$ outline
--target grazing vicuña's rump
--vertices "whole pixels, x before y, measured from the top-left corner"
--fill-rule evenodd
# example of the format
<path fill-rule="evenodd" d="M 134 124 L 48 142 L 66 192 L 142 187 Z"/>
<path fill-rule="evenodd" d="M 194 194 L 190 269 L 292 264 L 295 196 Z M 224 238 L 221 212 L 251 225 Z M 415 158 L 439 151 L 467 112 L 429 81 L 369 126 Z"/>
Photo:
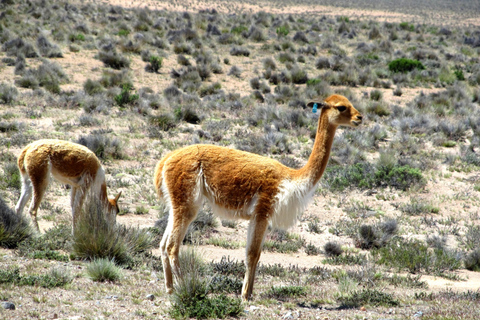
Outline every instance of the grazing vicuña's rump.
<path fill-rule="evenodd" d="M 180 245 L 190 224 L 195 218 L 204 199 L 208 200 L 214 212 L 220 216 L 232 219 L 249 219 L 248 235 L 246 247 L 246 271 L 242 291 L 242 299 L 248 299 L 252 294 L 255 272 L 260 255 L 265 232 L 269 223 L 276 227 L 286 229 L 294 224 L 298 214 L 302 212 L 316 190 L 318 182 L 326 167 L 337 126 L 357 127 L 362 121 L 362 116 L 344 96 L 333 95 L 324 100 L 319 98 L 311 100 L 306 106 L 322 109 L 318 122 L 317 133 L 312 152 L 305 166 L 297 170 L 285 166 L 273 159 L 242 151 L 213 145 L 192 145 L 169 153 L 157 164 L 154 176 L 154 184 L 159 197 L 163 199 L 169 209 L 168 223 L 160 245 L 167 293 L 173 292 L 173 276 L 179 277 L 180 273 L 178 257 Z"/>
<path fill-rule="evenodd" d="M 110 219 L 114 224 L 116 215 L 119 211 L 118 202 L 121 192 L 113 199 L 108 199 L 106 186 L 104 169 L 95 154 L 85 146 L 67 141 L 52 139 L 42 139 L 34 142 L 26 146 L 22 151 L 18 159 L 18 165 L 22 180 L 22 187 L 21 196 L 16 206 L 16 214 L 22 214 L 25 206 L 33 194 L 33 199 L 30 206 L 29 211 L 36 229 L 39 230 L 37 218 L 37 211 L 48 186 L 51 175 L 57 180 L 71 186 L 71 202 L 73 221 L 73 231 L 82 208 L 83 203 L 88 191 L 97 196 L 106 206 Z"/>

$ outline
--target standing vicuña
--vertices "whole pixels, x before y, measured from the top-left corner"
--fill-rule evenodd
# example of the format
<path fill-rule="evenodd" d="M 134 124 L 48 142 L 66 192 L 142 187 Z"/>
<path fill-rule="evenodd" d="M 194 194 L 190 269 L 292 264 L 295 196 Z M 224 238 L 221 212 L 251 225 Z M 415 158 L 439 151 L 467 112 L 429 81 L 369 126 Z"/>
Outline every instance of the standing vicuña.
<path fill-rule="evenodd" d="M 33 199 L 30 206 L 29 211 L 36 229 L 39 230 L 37 219 L 37 211 L 50 181 L 50 176 L 61 182 L 71 186 L 71 202 L 74 231 L 78 216 L 81 212 L 83 203 L 88 191 L 91 191 L 93 195 L 98 196 L 107 207 L 111 220 L 115 221 L 115 216 L 119 211 L 118 202 L 121 192 L 113 199 L 108 199 L 106 186 L 104 169 L 95 154 L 85 146 L 67 141 L 46 139 L 36 141 L 26 146 L 22 151 L 18 159 L 18 165 L 22 180 L 22 187 L 21 196 L 16 206 L 16 214 L 22 214 L 24 207 L 31 197 L 33 188 Z"/>
<path fill-rule="evenodd" d="M 260 255 L 265 232 L 269 223 L 276 227 L 287 228 L 294 224 L 297 216 L 305 207 L 317 188 L 317 184 L 326 167 L 337 126 L 358 126 L 362 121 L 362 116 L 344 96 L 332 95 L 325 100 L 315 99 L 306 105 L 310 107 L 314 106 L 322 109 L 318 122 L 317 134 L 309 160 L 303 168 L 297 170 L 287 167 L 272 159 L 247 152 L 211 145 L 193 145 L 172 152 L 159 161 L 155 170 L 154 184 L 159 197 L 165 201 L 169 209 L 169 220 L 160 245 L 167 293 L 173 292 L 173 281 L 172 270 L 175 277 L 180 277 L 180 272 L 178 259 L 179 249 L 189 225 L 195 218 L 204 198 L 208 200 L 214 212 L 230 219 L 243 219 L 250 220 L 246 248 L 246 271 L 242 291 L 242 298 L 247 299 L 251 296 L 256 268 Z"/>

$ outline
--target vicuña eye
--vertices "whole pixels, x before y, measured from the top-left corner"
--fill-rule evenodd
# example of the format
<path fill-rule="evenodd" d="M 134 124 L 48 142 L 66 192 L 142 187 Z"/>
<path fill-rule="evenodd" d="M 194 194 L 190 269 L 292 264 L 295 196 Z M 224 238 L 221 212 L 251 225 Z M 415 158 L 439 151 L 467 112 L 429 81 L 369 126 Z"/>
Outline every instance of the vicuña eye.
<path fill-rule="evenodd" d="M 337 110 L 341 111 L 339 112 L 344 112 L 347 108 L 344 106 L 341 106 L 337 107 Z"/>

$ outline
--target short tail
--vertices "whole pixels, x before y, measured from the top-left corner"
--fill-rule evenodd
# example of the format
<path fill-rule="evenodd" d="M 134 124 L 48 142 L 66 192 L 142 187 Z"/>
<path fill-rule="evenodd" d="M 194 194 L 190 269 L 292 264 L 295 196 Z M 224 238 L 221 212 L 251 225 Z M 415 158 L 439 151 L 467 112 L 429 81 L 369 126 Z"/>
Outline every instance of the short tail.
<path fill-rule="evenodd" d="M 159 198 L 163 198 L 162 188 L 163 174 L 163 169 L 165 161 L 163 158 L 157 165 L 154 174 L 154 183 L 155 189 Z"/>
<path fill-rule="evenodd" d="M 28 147 L 27 147 L 25 148 L 24 148 L 18 158 L 17 163 L 19 170 L 22 176 L 25 176 L 26 172 L 25 166 L 24 162 L 25 156 L 28 150 Z"/>

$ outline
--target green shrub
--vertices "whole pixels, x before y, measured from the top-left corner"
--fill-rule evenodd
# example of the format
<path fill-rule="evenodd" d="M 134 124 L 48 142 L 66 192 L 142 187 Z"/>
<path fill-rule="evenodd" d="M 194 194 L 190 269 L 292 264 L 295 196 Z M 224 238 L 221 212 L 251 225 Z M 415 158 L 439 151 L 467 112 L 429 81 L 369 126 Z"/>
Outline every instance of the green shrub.
<path fill-rule="evenodd" d="M 17 215 L 12 209 L 7 206 L 2 197 L 0 197 L 0 247 L 12 249 L 17 248 L 19 244 L 23 241 L 32 237 L 34 231 L 30 224 L 25 215 Z"/>
<path fill-rule="evenodd" d="M 343 252 L 343 250 L 340 245 L 336 242 L 328 241 L 324 246 L 324 251 L 326 256 L 329 257 L 333 257 L 340 256 Z"/>
<path fill-rule="evenodd" d="M 373 306 L 378 306 L 393 307 L 399 305 L 399 300 L 394 299 L 393 295 L 379 291 L 375 289 L 364 289 L 361 291 L 356 291 L 352 294 L 347 296 L 341 296 L 338 300 L 343 308 L 356 308 L 362 306 L 368 305 Z"/>
<path fill-rule="evenodd" d="M 349 187 L 354 187 L 362 189 L 369 189 L 375 187 L 391 187 L 402 190 L 406 190 L 413 186 L 423 187 L 426 183 L 426 181 L 419 169 L 413 168 L 407 165 L 403 166 L 393 165 L 386 166 L 382 165 L 375 166 L 369 163 L 355 163 L 350 166 L 337 166 L 327 167 L 324 178 L 322 182 L 328 186 L 332 190 L 343 190 Z"/>
<path fill-rule="evenodd" d="M 400 58 L 390 62 L 388 65 L 389 70 L 393 72 L 399 72 L 403 73 L 411 71 L 415 69 L 419 69 L 421 70 L 425 69 L 425 68 L 421 62 L 417 60 L 415 60 L 404 58 Z"/>
<path fill-rule="evenodd" d="M 45 288 L 49 288 L 62 287 L 71 282 L 73 279 L 70 274 L 63 269 L 56 268 L 52 268 L 47 274 L 43 275 L 20 275 L 18 266 L 4 270 L 0 270 L 0 283 L 9 283 L 20 286 L 26 285 L 35 286 L 40 286 Z"/>
<path fill-rule="evenodd" d="M 108 281 L 110 282 L 114 282 L 118 281 L 121 277 L 122 273 L 120 267 L 116 266 L 114 262 L 108 259 L 101 258 L 99 259 L 95 259 L 87 265 L 87 269 L 86 270 L 89 278 L 94 281 L 99 282 L 104 282 Z"/>
<path fill-rule="evenodd" d="M 1 102 L 5 104 L 12 104 L 15 100 L 16 99 L 18 94 L 18 90 L 13 86 L 12 86 L 7 83 L 3 82 L 1 83 L 0 84 L 0 102 Z"/>
<path fill-rule="evenodd" d="M 149 72 L 158 73 L 159 69 L 162 67 L 163 59 L 162 57 L 154 56 L 155 55 L 151 56 L 149 60 L 149 64 L 146 66 L 146 70 Z"/>
<path fill-rule="evenodd" d="M 72 245 L 73 251 L 73 255 L 80 259 L 94 260 L 100 258 L 105 258 L 111 260 L 120 265 L 132 265 L 134 256 L 145 251 L 153 245 L 153 236 L 147 231 L 134 228 L 129 228 L 115 224 L 114 217 L 108 214 L 106 208 L 95 195 L 88 195 L 82 214 L 78 217 L 74 234 L 74 240 Z"/>
<path fill-rule="evenodd" d="M 116 138 L 111 139 L 108 135 L 100 133 L 101 134 L 94 133 L 87 136 L 80 136 L 77 141 L 77 143 L 85 146 L 91 150 L 99 158 L 103 160 L 110 159 L 122 159 L 125 157 L 122 150 L 122 144 L 120 140 Z"/>
<path fill-rule="evenodd" d="M 450 252 L 441 248 L 437 248 L 430 250 L 427 245 L 417 239 L 407 240 L 396 238 L 389 242 L 387 246 L 371 251 L 372 255 L 376 258 L 376 262 L 400 270 L 407 270 L 412 273 L 422 272 L 433 273 L 439 275 L 443 275 L 445 271 L 451 271 L 461 268 L 461 262 L 455 252 Z"/>
<path fill-rule="evenodd" d="M 86 94 L 93 95 L 101 93 L 105 90 L 101 83 L 98 81 L 87 79 L 85 82 L 83 87 Z"/>
<path fill-rule="evenodd" d="M 30 238 L 22 242 L 18 246 L 17 253 L 21 256 L 32 258 L 38 257 L 36 258 L 61 261 L 69 261 L 68 256 L 62 254 L 58 251 L 70 251 L 70 244 L 72 240 L 72 227 L 65 224 L 59 224 L 49 229 L 39 236 Z"/>
<path fill-rule="evenodd" d="M 285 301 L 291 298 L 301 297 L 302 296 L 306 296 L 307 292 L 307 288 L 300 286 L 284 286 L 278 287 L 272 286 L 269 290 L 261 294 L 262 298 L 275 299 L 281 301 Z"/>
<path fill-rule="evenodd" d="M 139 96 L 138 94 L 132 94 L 129 92 L 133 90 L 133 88 L 131 84 L 125 84 L 122 86 L 122 90 L 120 94 L 114 97 L 114 99 L 118 106 L 122 107 L 125 105 L 131 104 L 137 100 L 138 100 Z"/>
<path fill-rule="evenodd" d="M 119 54 L 115 51 L 100 51 L 98 55 L 99 60 L 103 62 L 105 66 L 110 67 L 114 69 L 118 69 L 129 68 L 130 66 L 130 60 L 126 57 L 120 54 Z"/>
<path fill-rule="evenodd" d="M 291 235 L 284 231 L 280 230 L 276 230 L 272 235 L 268 235 L 268 237 L 265 241 L 263 246 L 264 250 L 269 251 L 284 253 L 296 252 L 305 245 L 305 240 L 298 236 Z"/>
<path fill-rule="evenodd" d="M 202 276 L 205 266 L 203 262 L 193 249 L 189 249 L 180 252 L 179 258 L 182 277 L 175 284 L 175 290 L 171 297 L 172 303 L 169 313 L 172 317 L 177 319 L 194 318 L 200 319 L 217 318 L 234 317 L 240 315 L 243 311 L 241 300 L 237 298 L 231 298 L 223 294 L 213 296 L 209 295 L 210 291 L 213 287 L 209 286 L 207 280 Z"/>
<path fill-rule="evenodd" d="M 468 254 L 465 258 L 464 262 L 466 270 L 467 269 L 473 271 L 479 272 L 480 270 L 480 249 L 476 248 L 478 249 L 476 249 Z"/>
<path fill-rule="evenodd" d="M 290 31 L 288 26 L 282 25 L 276 29 L 276 33 L 278 37 L 286 37 L 289 33 Z"/>
<path fill-rule="evenodd" d="M 159 128 L 164 131 L 168 131 L 171 129 L 176 127 L 176 123 L 175 120 L 172 115 L 171 115 L 167 113 L 156 116 L 151 116 L 149 119 L 149 123 Z"/>

